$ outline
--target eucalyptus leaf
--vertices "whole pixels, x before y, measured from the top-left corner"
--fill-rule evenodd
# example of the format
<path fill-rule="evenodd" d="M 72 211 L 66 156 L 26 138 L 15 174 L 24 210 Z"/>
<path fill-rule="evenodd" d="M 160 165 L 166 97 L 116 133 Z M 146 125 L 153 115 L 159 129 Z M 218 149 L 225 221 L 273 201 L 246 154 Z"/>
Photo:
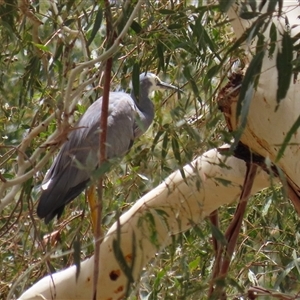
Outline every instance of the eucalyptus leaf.
<path fill-rule="evenodd" d="M 234 3 L 234 0 L 219 0 L 220 11 L 221 10 L 223 12 L 227 12 L 232 4 Z"/>
<path fill-rule="evenodd" d="M 290 85 L 293 72 L 293 67 L 292 63 L 293 57 L 293 41 L 290 35 L 287 31 L 285 31 L 282 37 L 282 47 L 281 51 L 279 50 L 277 54 L 276 66 L 278 71 L 278 80 L 277 85 L 278 83 L 277 94 L 277 101 L 278 105 L 276 109 L 277 110 L 282 99 L 283 100 L 284 99 L 286 95 Z"/>
<path fill-rule="evenodd" d="M 101 26 L 103 17 L 103 12 L 100 6 L 97 12 L 93 28 L 90 36 L 87 43 L 88 47 L 91 44 L 99 30 Z"/>

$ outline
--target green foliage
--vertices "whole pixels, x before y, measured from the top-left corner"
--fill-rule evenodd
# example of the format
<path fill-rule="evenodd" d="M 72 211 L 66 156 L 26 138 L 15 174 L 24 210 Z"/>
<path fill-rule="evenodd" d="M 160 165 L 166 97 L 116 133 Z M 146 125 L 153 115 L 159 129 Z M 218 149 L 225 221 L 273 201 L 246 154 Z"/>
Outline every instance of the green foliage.
<path fill-rule="evenodd" d="M 103 62 L 89 66 L 76 75 L 67 95 L 69 81 L 74 68 L 103 54 L 106 48 L 106 26 L 102 1 L 80 0 L 32 1 L 32 6 L 21 9 L 20 5 L 28 1 L 5 1 L 0 3 L 0 67 L 0 122 L 1 134 L 0 141 L 1 183 L 19 177 L 20 159 L 29 160 L 23 173 L 32 171 L 32 175 L 22 182 L 11 203 L 0 212 L 0 295 L 5 298 L 17 280 L 12 297 L 16 297 L 40 277 L 78 262 L 94 253 L 93 235 L 84 194 L 68 205 L 61 220 L 46 226 L 37 217 L 35 211 L 41 183 L 47 169 L 51 164 L 51 155 L 62 141 L 50 136 L 62 127 L 66 116 L 71 124 L 84 112 L 86 107 L 102 94 Z M 214 100 L 231 67 L 228 62 L 245 56 L 239 45 L 259 35 L 271 19 L 268 14 L 256 13 L 256 1 L 251 1 L 252 11 L 242 11 L 246 19 L 260 16 L 244 37 L 235 41 L 224 13 L 234 1 L 220 1 L 220 5 L 203 6 L 201 1 L 154 1 L 146 1 L 138 16 L 120 42 L 121 47 L 113 54 L 113 66 L 111 90 L 119 89 L 128 90 L 130 80 L 133 79 L 133 89 L 137 91 L 137 77 L 140 71 L 160 72 L 161 77 L 183 88 L 184 95 L 155 93 L 154 100 L 156 111 L 155 120 L 149 131 L 137 141 L 129 154 L 106 175 L 104 182 L 103 230 L 107 230 L 120 213 L 127 210 L 136 200 L 155 187 L 172 172 L 182 167 L 204 151 L 231 141 L 232 135 L 227 132 L 223 118 Z M 279 189 L 274 186 L 253 198 L 244 221 L 242 231 L 226 284 L 229 298 L 245 296 L 248 288 L 257 281 L 266 288 L 277 288 L 283 292 L 299 291 L 298 243 L 298 219 Z M 140 286 L 131 296 L 138 294 L 147 299 L 205 299 L 210 281 L 212 270 L 213 252 L 210 240 L 212 233 L 222 239 L 222 234 L 232 217 L 233 206 L 221 210 L 222 231 L 211 228 L 209 223 L 198 225 L 191 230 L 173 238 L 173 244 L 158 254 L 158 258 L 149 263 L 142 276 Z M 244 125 L 250 103 L 249 87 L 254 90 L 264 54 L 277 55 L 279 63 L 277 67 L 283 78 L 278 87 L 278 102 L 285 95 L 293 69 L 299 67 L 299 59 L 292 62 L 291 55 L 297 44 L 286 32 L 282 38 L 282 52 L 276 52 L 276 32 L 273 23 L 270 33 L 270 44 L 259 38 L 254 60 L 247 71 L 240 96 L 238 113 Z M 120 4 L 112 6 L 113 23 L 116 37 L 122 31 L 135 4 L 124 7 Z M 132 266 L 127 264 L 116 240 L 114 250 L 128 277 L 132 276 Z M 150 222 L 152 243 L 158 242 L 155 230 L 155 220 L 151 214 L 144 222 Z M 20 147 L 24 141 L 38 126 L 44 128 L 32 137 L 21 153 Z M 282 4 L 282 1 L 269 1 L 269 12 L 275 9 L 271 5 Z M 292 135 L 300 125 L 298 121 L 288 135 Z M 11 190 L 10 186 L 2 195 L 6 196 Z M 71 99 L 66 108 L 65 102 L 69 95 Z M 164 219 L 163 211 L 155 213 Z M 46 158 L 42 166 L 37 163 Z M 218 183 L 231 185 L 224 181 Z"/>

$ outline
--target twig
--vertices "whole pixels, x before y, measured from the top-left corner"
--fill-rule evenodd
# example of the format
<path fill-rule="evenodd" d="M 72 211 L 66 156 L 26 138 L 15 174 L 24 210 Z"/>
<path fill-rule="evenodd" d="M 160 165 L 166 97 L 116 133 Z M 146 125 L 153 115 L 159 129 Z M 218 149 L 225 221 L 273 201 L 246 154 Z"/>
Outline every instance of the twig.
<path fill-rule="evenodd" d="M 248 200 L 251 194 L 251 191 L 256 174 L 257 170 L 257 165 L 251 163 L 247 163 L 247 170 L 242 192 L 240 197 L 240 201 L 235 212 L 234 217 L 229 226 L 225 234 L 226 239 L 228 240 L 228 244 L 226 250 L 226 255 L 220 271 L 222 276 L 223 274 L 227 274 L 231 258 L 233 254 L 234 250 L 242 223 Z"/>
<path fill-rule="evenodd" d="M 62 26 L 62 30 L 66 32 L 71 35 L 76 36 L 80 36 L 80 31 L 71 29 L 65 25 L 64 26 L 64 22 L 61 16 L 60 15 L 55 1 L 49 1 L 52 7 L 54 13 L 57 18 L 59 25 L 60 25 Z"/>
<path fill-rule="evenodd" d="M 123 29 L 119 35 L 115 40 L 112 46 L 105 52 L 97 58 L 93 60 L 88 61 L 84 63 L 78 64 L 78 66 L 71 70 L 70 73 L 65 93 L 64 110 L 64 111 L 67 115 L 69 111 L 70 97 L 72 93 L 73 83 L 74 82 L 77 75 L 78 74 L 86 68 L 92 67 L 93 66 L 97 63 L 105 61 L 109 58 L 113 56 L 118 50 L 120 46 L 120 42 L 125 35 L 129 29 L 144 0 L 139 0 L 132 12 L 130 16 Z"/>
<path fill-rule="evenodd" d="M 295 295 L 287 295 L 286 293 L 282 293 L 278 291 L 264 288 L 259 286 L 253 286 L 248 289 L 248 295 L 249 299 L 253 299 L 260 298 L 260 296 L 265 296 L 269 298 L 270 300 L 271 298 L 273 299 L 290 300 L 299 300 L 299 293 Z"/>
<path fill-rule="evenodd" d="M 213 276 L 209 291 L 209 296 L 213 295 L 218 297 L 218 299 L 226 299 L 226 295 L 223 289 L 223 285 L 218 287 L 218 284 L 214 290 L 213 286 L 217 278 L 223 280 L 226 278 L 229 268 L 231 260 L 237 241 L 240 230 L 242 224 L 243 218 L 247 205 L 248 200 L 251 194 L 251 191 L 256 174 L 258 166 L 252 163 L 247 163 L 247 169 L 242 191 L 239 203 L 236 210 L 233 218 L 228 227 L 226 231 L 225 236 L 227 243 L 226 247 L 220 247 L 220 243 L 218 243 L 218 250 L 215 261 Z"/>
<path fill-rule="evenodd" d="M 215 261 L 213 267 L 212 276 L 212 280 L 210 281 L 209 290 L 208 294 L 210 295 L 213 293 L 214 287 L 214 278 L 216 278 L 219 273 L 220 269 L 220 259 L 218 259 L 218 255 L 221 246 L 219 241 L 218 241 L 214 235 L 212 237 L 212 243 L 215 255 Z M 218 210 L 214 210 L 209 216 L 210 221 L 212 224 L 214 226 L 219 229 L 219 221 Z"/>
<path fill-rule="evenodd" d="M 110 83 L 111 79 L 112 61 L 112 56 L 106 62 L 104 82 L 104 89 L 103 94 L 101 111 L 100 128 L 101 128 L 100 133 L 99 166 L 106 161 L 106 151 L 107 129 L 108 109 L 109 103 Z M 93 300 L 97 300 L 97 286 L 99 274 L 100 254 L 100 247 L 102 240 L 102 230 L 101 226 L 103 202 L 103 176 L 100 176 L 98 183 L 98 203 L 96 213 L 96 225 L 94 229 L 95 241 L 94 269 L 93 288 Z M 113 40 L 113 35 L 112 18 L 109 1 L 105 0 L 105 11 L 106 21 L 108 48 Z"/>
<path fill-rule="evenodd" d="M 1 192 L 0 196 L 4 191 L 6 189 L 12 186 L 12 188 L 5 196 L 0 202 L 0 212 L 7 205 L 11 202 L 12 202 L 15 196 L 19 191 L 21 187 L 21 184 L 32 177 L 36 171 L 42 169 L 47 162 L 48 162 L 50 157 L 52 156 L 54 149 L 51 150 L 53 151 L 49 151 L 37 164 L 34 169 L 32 169 L 26 173 L 25 174 L 25 170 L 22 166 L 19 170 L 18 175 L 13 179 L 2 184 L 1 188 Z"/>

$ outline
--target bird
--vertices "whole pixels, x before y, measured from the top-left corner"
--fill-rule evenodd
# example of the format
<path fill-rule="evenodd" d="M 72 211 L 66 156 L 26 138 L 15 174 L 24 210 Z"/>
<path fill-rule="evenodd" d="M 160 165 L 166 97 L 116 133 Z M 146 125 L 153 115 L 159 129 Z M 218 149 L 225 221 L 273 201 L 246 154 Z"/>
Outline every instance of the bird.
<path fill-rule="evenodd" d="M 90 106 L 79 120 L 60 149 L 49 170 L 46 174 L 41 186 L 41 193 L 37 207 L 37 214 L 40 219 L 44 219 L 45 224 L 47 224 L 56 217 L 60 218 L 66 205 L 79 195 L 86 188 L 90 182 L 92 173 L 99 167 L 99 141 L 101 110 L 103 98 L 101 97 Z M 154 91 L 169 89 L 178 91 L 182 91 L 177 87 L 162 81 L 154 73 L 146 72 L 139 75 L 139 95 L 137 98 L 132 90 L 131 94 L 123 92 L 109 92 L 109 101 L 107 127 L 106 152 L 106 159 L 122 158 L 131 148 L 135 139 L 141 136 L 150 126 L 154 118 L 154 105 L 149 97 Z"/>

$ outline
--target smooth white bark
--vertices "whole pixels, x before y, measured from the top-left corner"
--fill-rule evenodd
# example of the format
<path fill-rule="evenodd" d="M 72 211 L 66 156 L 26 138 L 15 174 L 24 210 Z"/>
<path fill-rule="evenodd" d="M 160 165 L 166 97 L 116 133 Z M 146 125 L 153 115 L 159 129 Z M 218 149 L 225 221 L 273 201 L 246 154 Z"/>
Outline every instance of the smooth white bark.
<path fill-rule="evenodd" d="M 121 231 L 120 245 L 127 262 L 131 265 L 133 242 L 133 236 L 135 240 L 134 270 L 133 275 L 136 281 L 144 265 L 154 256 L 157 251 L 170 243 L 172 235 L 190 228 L 219 207 L 236 200 L 240 194 L 246 169 L 244 161 L 232 157 L 227 158 L 221 155 L 215 150 L 210 150 L 184 168 L 186 180 L 183 179 L 181 174 L 178 170 L 172 174 L 161 184 L 142 198 L 128 211 L 120 217 Z M 82 263 L 80 275 L 76 283 L 75 276 L 76 270 L 75 266 L 46 277 L 39 281 L 19 298 L 20 300 L 47 299 L 91 299 L 92 295 L 93 257 Z M 100 257 L 100 275 L 98 289 L 98 299 L 120 299 L 126 290 L 127 278 L 121 269 L 113 251 L 113 241 L 117 239 L 117 224 L 114 224 L 107 234 L 101 246 Z M 268 185 L 268 175 L 261 171 L 256 178 L 253 189 L 253 194 Z"/>
<path fill-rule="evenodd" d="M 255 152 L 274 161 L 287 133 L 299 116 L 300 108 L 300 103 L 299 99 L 300 91 L 300 75 L 295 83 L 291 82 L 286 98 L 282 100 L 277 111 L 275 112 L 277 105 L 276 97 L 278 81 L 278 72 L 276 66 L 277 50 L 270 59 L 266 53 L 263 63 L 259 83 L 257 89 L 254 93 L 250 108 L 246 127 L 241 138 L 242 142 Z M 298 133 L 295 133 L 290 141 L 290 145 L 286 149 L 283 157 L 277 164 L 291 181 L 298 187 L 300 187 L 300 162 L 299 158 L 300 152 L 300 138 Z M 300 8 L 296 1 L 293 0 L 289 1 L 283 1 L 283 14 L 280 18 L 274 17 L 273 21 L 276 25 L 278 31 L 277 36 L 278 40 L 276 49 L 280 49 L 282 32 L 288 28 L 285 25 L 285 17 L 287 17 L 292 36 L 300 32 L 300 20 L 298 17 L 300 14 Z M 246 26 L 251 24 L 247 21 L 240 19 L 232 7 L 229 13 L 230 19 L 234 20 L 232 23 L 233 28 L 238 37 L 242 34 Z M 232 106 L 231 123 L 237 128 L 237 122 L 235 118 L 236 113 L 234 102 Z M 269 35 L 269 29 L 267 29 L 265 35 L 268 41 Z M 251 58 L 249 51 L 249 59 Z"/>

